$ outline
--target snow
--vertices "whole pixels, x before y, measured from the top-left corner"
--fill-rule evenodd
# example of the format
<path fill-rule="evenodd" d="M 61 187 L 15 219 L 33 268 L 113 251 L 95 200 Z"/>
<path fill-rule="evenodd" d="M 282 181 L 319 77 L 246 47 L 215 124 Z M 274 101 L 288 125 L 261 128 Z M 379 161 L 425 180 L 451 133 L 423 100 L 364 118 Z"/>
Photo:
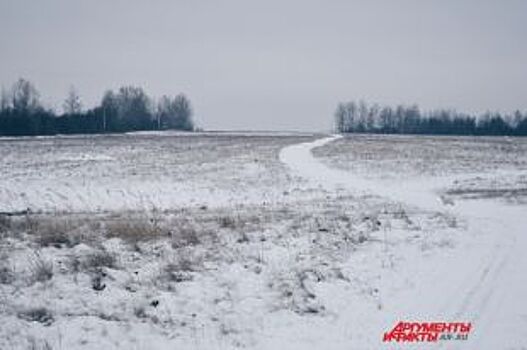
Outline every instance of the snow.
<path fill-rule="evenodd" d="M 46 343 L 54 349 L 273 349 L 392 349 L 394 344 L 382 343 L 382 335 L 402 320 L 472 322 L 474 329 L 467 341 L 442 344 L 444 348 L 515 349 L 526 348 L 527 310 L 526 296 L 527 238 L 523 232 L 527 224 L 521 190 L 525 171 L 521 158 L 517 163 L 493 151 L 493 166 L 484 165 L 489 148 L 476 146 L 460 160 L 454 154 L 467 139 L 429 140 L 407 140 L 398 154 L 411 153 L 413 157 L 358 159 L 348 152 L 364 145 L 366 152 L 384 147 L 394 138 L 382 137 L 368 139 L 289 134 L 135 134 L 0 141 L 1 166 L 0 213 L 31 208 L 33 215 L 12 217 L 10 224 L 0 225 L 0 271 L 13 271 L 15 279 L 0 286 L 0 349 L 45 348 Z M 444 170 L 426 164 L 427 152 L 420 153 L 413 146 L 431 143 Z M 52 262 L 53 278 L 35 281 L 35 267 L 39 261 Z M 44 307 L 52 316 L 51 324 L 27 319 L 25 311 Z M 44 245 L 46 238 L 65 231 L 72 243 Z M 103 253 L 115 257 L 115 263 L 96 267 L 93 257 Z M 496 191 L 490 196 L 479 195 L 493 184 L 508 191 L 508 199 Z M 484 140 L 510 151 L 510 140 Z M 97 275 L 105 286 L 101 291 L 91 288 Z M 420 344 L 404 348 L 437 348 L 437 344 Z M 411 170 L 422 160 L 421 171 Z M 467 188 L 478 195 L 466 196 Z"/>
<path fill-rule="evenodd" d="M 438 260 L 423 260 L 418 256 L 412 259 L 409 254 L 404 254 L 411 263 L 420 267 L 414 279 L 415 286 L 388 302 L 396 308 L 387 308 L 388 315 L 396 315 L 391 324 L 395 324 L 396 318 L 410 320 L 423 319 L 457 320 L 474 323 L 475 330 L 470 344 L 463 344 L 468 348 L 488 349 L 505 348 L 522 348 L 525 344 L 527 305 L 521 297 L 527 292 L 527 275 L 521 272 L 527 267 L 527 260 L 524 253 L 527 247 L 525 208 L 488 200 L 451 202 L 452 206 L 447 206 L 438 199 L 438 193 L 447 186 L 459 182 L 460 175 L 405 180 L 377 180 L 370 181 L 355 177 L 344 171 L 326 168 L 320 161 L 309 156 L 311 149 L 333 141 L 337 138 L 333 137 L 291 147 L 282 152 L 282 159 L 293 167 L 293 169 L 329 186 L 335 185 L 368 191 L 422 208 L 446 212 L 466 221 L 466 235 L 473 238 L 463 250 L 454 255 L 441 256 Z M 491 175 L 508 175 L 525 176 L 525 171 L 498 171 Z"/>
<path fill-rule="evenodd" d="M 135 133 L 130 135 L 91 136 L 46 138 L 34 138 L 27 140 L 0 140 L 0 154 L 2 158 L 2 180 L 0 184 L 0 212 L 11 212 L 29 209 L 35 212 L 92 212 L 157 209 L 170 209 L 183 206 L 194 205 L 222 206 L 234 201 L 258 203 L 265 201 L 271 202 L 281 197 L 283 191 L 289 189 L 286 173 L 281 171 L 282 165 L 276 162 L 269 164 L 277 149 L 296 140 L 306 140 L 313 136 L 269 136 L 222 133 L 218 134 L 208 133 L 198 136 L 182 133 L 157 135 Z"/>

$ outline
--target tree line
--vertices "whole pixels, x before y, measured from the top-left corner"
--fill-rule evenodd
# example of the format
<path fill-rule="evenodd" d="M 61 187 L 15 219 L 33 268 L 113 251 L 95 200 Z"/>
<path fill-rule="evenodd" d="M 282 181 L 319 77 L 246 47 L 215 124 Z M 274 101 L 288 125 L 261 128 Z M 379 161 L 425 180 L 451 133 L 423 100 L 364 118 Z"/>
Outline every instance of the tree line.
<path fill-rule="evenodd" d="M 124 86 L 115 91 L 109 90 L 105 92 L 99 105 L 84 111 L 80 96 L 73 87 L 69 91 L 63 103 L 63 112 L 59 114 L 52 110 L 44 107 L 40 100 L 40 93 L 30 81 L 20 78 L 8 91 L 3 89 L 0 98 L 0 135 L 9 136 L 90 133 L 121 132 L 145 130 L 160 130 L 173 129 L 190 131 L 194 130 L 194 124 L 192 119 L 193 111 L 189 100 L 183 93 L 173 97 L 163 96 L 156 101 L 147 95 L 142 88 L 133 86 Z"/>
<path fill-rule="evenodd" d="M 353 101 L 338 104 L 335 113 L 335 128 L 337 132 L 346 133 L 372 133 L 405 134 L 457 135 L 494 135 L 527 136 L 527 112 L 522 113 L 518 110 L 511 114 L 506 114 L 487 112 L 480 115 L 472 115 L 451 110 L 439 110 L 422 112 L 417 105 L 406 106 L 402 105 L 394 107 L 375 104 L 369 104 L 362 100 L 357 102 Z"/>

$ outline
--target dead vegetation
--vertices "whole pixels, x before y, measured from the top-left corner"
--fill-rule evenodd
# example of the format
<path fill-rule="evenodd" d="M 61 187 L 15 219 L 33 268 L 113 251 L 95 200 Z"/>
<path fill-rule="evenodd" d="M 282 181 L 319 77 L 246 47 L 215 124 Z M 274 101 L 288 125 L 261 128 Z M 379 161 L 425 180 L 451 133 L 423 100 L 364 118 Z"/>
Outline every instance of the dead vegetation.
<path fill-rule="evenodd" d="M 464 199 L 488 199 L 499 198 L 512 199 L 523 198 L 527 197 L 527 188 L 460 188 L 456 189 L 453 189 L 446 192 L 447 195 L 456 197 Z"/>
<path fill-rule="evenodd" d="M 269 282 L 269 287 L 278 292 L 278 308 L 285 308 L 291 310 L 300 315 L 307 314 L 317 314 L 322 313 L 326 310 L 323 304 L 322 304 L 314 291 L 313 285 L 326 280 L 326 276 L 316 269 L 296 268 L 279 271 L 276 275 L 274 279 Z"/>
<path fill-rule="evenodd" d="M 188 246 L 195 246 L 201 243 L 202 237 L 200 239 L 200 232 L 192 225 L 188 223 L 182 223 L 179 227 L 175 227 L 170 233 L 171 244 L 174 249 L 176 249 Z"/>
<path fill-rule="evenodd" d="M 15 278 L 15 274 L 12 268 L 8 265 L 3 263 L 0 267 L 0 284 L 10 284 L 14 282 Z"/>
<path fill-rule="evenodd" d="M 53 348 L 51 344 L 46 340 L 44 340 L 38 341 L 38 340 L 34 338 L 30 338 L 29 341 L 29 345 L 28 349 L 31 350 L 53 350 Z"/>
<path fill-rule="evenodd" d="M 193 280 L 193 274 L 201 269 L 203 261 L 201 257 L 194 252 L 188 249 L 179 249 L 176 254 L 169 262 L 162 266 L 156 278 L 155 284 L 162 288 L 171 291 L 175 289 L 174 284 Z"/>
<path fill-rule="evenodd" d="M 95 271 L 99 269 L 104 267 L 109 268 L 113 268 L 113 269 L 117 268 L 117 259 L 115 255 L 105 250 L 101 250 L 94 252 L 87 255 L 81 265 L 85 270 L 90 271 Z"/>
<path fill-rule="evenodd" d="M 142 244 L 161 239 L 169 239 L 174 249 L 189 246 L 194 246 L 217 241 L 218 233 L 227 234 L 231 232 L 241 237 L 242 242 L 246 240 L 246 233 L 260 229 L 265 226 L 265 222 L 277 218 L 267 210 L 256 213 L 251 213 L 247 210 L 231 212 L 204 210 L 197 208 L 193 210 L 186 209 L 173 212 L 161 212 L 155 208 L 150 210 L 139 212 L 119 213 L 113 213 L 98 215 L 58 215 L 49 215 L 29 212 L 23 215 L 12 217 L 0 215 L 0 232 L 12 237 L 22 239 L 26 236 L 42 248 L 71 248 L 82 243 L 96 247 L 105 239 L 117 238 L 127 243 L 136 250 L 140 252 Z"/>
<path fill-rule="evenodd" d="M 51 311 L 44 307 L 34 307 L 23 310 L 18 313 L 18 317 L 29 322 L 37 322 L 42 324 L 46 326 L 50 326 L 54 321 L 53 315 Z"/>
<path fill-rule="evenodd" d="M 237 221 L 234 217 L 230 216 L 222 216 L 218 218 L 218 221 L 221 228 L 226 228 L 235 229 L 237 226 Z"/>
<path fill-rule="evenodd" d="M 43 282 L 50 281 L 53 277 L 54 272 L 53 269 L 53 264 L 52 262 L 41 257 L 39 253 L 34 253 L 34 257 L 31 261 L 30 266 L 30 283 Z"/>
<path fill-rule="evenodd" d="M 384 229 L 385 222 L 391 220 L 406 224 L 414 215 L 397 209 L 384 214 L 377 208 L 371 211 L 357 210 L 345 201 L 339 203 L 328 200 L 321 203 L 303 203 L 287 208 L 202 209 L 198 208 L 153 215 L 149 212 L 109 214 L 93 217 L 43 217 L 36 215 L 28 221 L 37 231 L 27 235 L 43 254 L 36 256 L 31 275 L 34 282 L 54 281 L 43 286 L 53 288 L 62 279 L 71 281 L 88 296 L 99 295 L 103 298 L 107 295 L 115 295 L 123 304 L 127 294 L 138 300 L 117 317 L 123 320 L 138 319 L 150 322 L 152 315 L 159 317 L 159 310 L 150 309 L 142 298 L 159 298 L 158 293 L 166 297 L 188 295 L 188 288 L 202 287 L 199 283 L 210 283 L 210 288 L 219 288 L 213 294 L 227 295 L 225 300 L 229 300 L 229 281 L 215 271 L 225 272 L 233 265 L 242 273 L 249 273 L 266 288 L 263 292 L 276 296 L 273 307 L 290 310 L 299 315 L 327 315 L 323 295 L 317 295 L 317 284 L 338 280 L 349 281 L 336 267 L 341 259 L 349 258 L 358 245 L 374 243 L 375 234 Z M 21 319 L 44 323 L 53 322 L 53 315 L 48 317 L 44 310 L 20 313 Z M 193 306 L 181 303 L 181 307 L 188 315 Z M 236 306 L 223 302 L 220 306 L 228 311 Z M 10 284 L 11 271 L 5 270 L 5 280 Z M 43 257 L 54 257 L 53 263 Z M 170 314 L 167 319 L 178 318 Z M 50 220 L 61 221 L 54 224 Z"/>
<path fill-rule="evenodd" d="M 40 247 L 70 248 L 82 242 L 88 241 L 90 220 L 87 218 L 68 215 L 62 216 L 58 214 L 52 215 L 47 215 L 28 212 L 23 215 L 15 216 L 10 216 L 0 215 L 0 233 L 11 237 L 22 238 L 25 234 Z"/>
<path fill-rule="evenodd" d="M 111 218 L 105 225 L 105 230 L 107 238 L 119 238 L 133 245 L 136 245 L 141 242 L 161 237 L 162 232 L 161 228 L 156 224 L 155 224 L 149 219 L 145 217 L 134 218 L 132 217 L 127 218 L 121 218 L 113 220 Z"/>
<path fill-rule="evenodd" d="M 10 230 L 12 225 L 12 221 L 10 217 L 9 216 L 0 214 L 0 233 L 4 233 L 9 231 Z"/>

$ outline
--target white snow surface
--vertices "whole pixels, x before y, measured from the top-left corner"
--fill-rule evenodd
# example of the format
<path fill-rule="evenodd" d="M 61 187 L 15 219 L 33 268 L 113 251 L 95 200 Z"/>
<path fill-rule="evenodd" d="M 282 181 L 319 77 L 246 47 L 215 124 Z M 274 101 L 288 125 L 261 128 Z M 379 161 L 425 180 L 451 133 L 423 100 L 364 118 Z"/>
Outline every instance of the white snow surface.
<path fill-rule="evenodd" d="M 372 193 L 421 208 L 446 212 L 466 220 L 467 230 L 465 234 L 474 237 L 470 245 L 454 254 L 442 256 L 432 260 L 410 259 L 406 261 L 416 273 L 412 288 L 392 296 L 385 296 L 383 314 L 376 320 L 372 320 L 372 333 L 377 334 L 383 329 L 387 329 L 398 320 L 427 321 L 451 321 L 472 322 L 475 329 L 468 344 L 448 344 L 447 348 L 488 349 L 524 349 L 527 343 L 525 339 L 527 327 L 527 303 L 524 298 L 527 293 L 527 219 L 525 207 L 509 205 L 490 200 L 470 201 L 458 201 L 450 207 L 442 203 L 438 191 L 455 181 L 460 176 L 421 179 L 395 180 L 366 180 L 346 171 L 329 168 L 311 155 L 311 151 L 341 137 L 334 136 L 311 142 L 287 147 L 280 153 L 280 159 L 295 171 L 316 184 Z M 369 347 L 361 342 L 355 344 L 356 348 Z M 382 283 L 390 283 L 385 279 Z"/>
<path fill-rule="evenodd" d="M 155 208 L 163 210 L 192 205 L 222 206 L 233 202 L 248 203 L 272 202 L 281 196 L 283 191 L 289 188 L 286 172 L 281 171 L 282 165 L 274 161 L 278 149 L 297 140 L 308 139 L 313 135 L 299 134 L 295 135 L 263 133 L 254 134 L 240 133 L 148 133 L 97 135 L 25 138 L 20 139 L 0 138 L 1 171 L 0 176 L 0 212 L 11 212 L 29 210 L 36 212 L 93 212 L 139 210 Z"/>
<path fill-rule="evenodd" d="M 493 196 L 478 196 L 491 177 L 520 191 L 525 168 L 508 162 L 506 169 L 487 169 L 481 163 L 474 172 L 456 171 L 419 177 L 412 172 L 402 177 L 390 162 L 376 164 L 374 172 L 362 163 L 356 172 L 345 154 L 339 155 L 334 148 L 348 141 L 340 136 L 287 135 L 143 133 L 111 136 L 8 139 L 0 140 L 0 212 L 16 212 L 30 208 L 33 213 L 0 224 L 0 349 L 407 349 L 526 349 L 527 311 L 527 246 L 525 204 Z M 400 321 L 437 322 L 472 322 L 473 330 L 466 341 L 410 344 L 382 343 L 382 336 Z M 65 231 L 77 240 L 74 244 L 44 245 L 47 235 Z M 42 260 L 53 267 L 52 278 L 36 280 L 35 268 Z M 114 257 L 116 262 L 93 269 L 93 257 L 103 252 Z M 136 227 L 159 233 L 152 239 L 130 237 Z M 31 310 L 46 309 L 53 318 L 35 317 Z M 104 290 L 92 289 L 95 277 L 103 278 Z M 460 193 L 468 188 L 478 194 L 470 199 Z M 470 152 L 479 157 L 477 147 Z"/>

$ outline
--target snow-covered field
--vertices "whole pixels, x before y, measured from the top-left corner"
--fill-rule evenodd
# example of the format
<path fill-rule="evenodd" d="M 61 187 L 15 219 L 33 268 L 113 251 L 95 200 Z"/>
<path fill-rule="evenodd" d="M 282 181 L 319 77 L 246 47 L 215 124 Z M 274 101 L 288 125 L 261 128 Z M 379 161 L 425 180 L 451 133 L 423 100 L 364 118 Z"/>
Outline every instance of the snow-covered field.
<path fill-rule="evenodd" d="M 0 321 L 0 349 L 364 349 L 395 348 L 525 349 L 527 324 L 527 254 L 526 218 L 527 141 L 507 138 L 459 138 L 357 135 L 344 138 L 302 134 L 242 133 L 183 134 L 179 133 L 137 133 L 121 135 L 0 139 Z M 468 340 L 413 344 L 382 343 L 383 335 L 401 321 L 432 322 L 473 322 Z"/>
<path fill-rule="evenodd" d="M 245 203 L 259 203 L 280 199 L 284 190 L 290 186 L 283 164 L 273 161 L 281 148 L 292 143 L 310 140 L 313 136 L 273 136 L 262 134 L 203 134 L 199 136 L 180 133 L 144 133 L 103 136 L 29 138 L 23 139 L 0 139 L 0 154 L 2 170 L 0 188 L 0 211 L 18 211 L 30 209 L 35 212 L 98 212 L 119 210 L 168 209 L 205 205 L 220 206 L 234 202 Z"/>

